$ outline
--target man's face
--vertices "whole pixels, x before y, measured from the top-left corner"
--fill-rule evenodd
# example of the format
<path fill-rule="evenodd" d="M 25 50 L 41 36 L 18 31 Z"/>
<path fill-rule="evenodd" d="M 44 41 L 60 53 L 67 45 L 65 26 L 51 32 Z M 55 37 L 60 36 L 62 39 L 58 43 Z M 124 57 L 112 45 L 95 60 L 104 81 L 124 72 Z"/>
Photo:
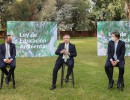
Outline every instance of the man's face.
<path fill-rule="evenodd" d="M 113 41 L 117 41 L 118 40 L 117 36 L 116 38 L 114 34 L 113 33 L 111 37 Z"/>
<path fill-rule="evenodd" d="M 12 42 L 12 37 L 10 36 L 8 36 L 6 40 L 7 44 L 8 43 Z"/>
<path fill-rule="evenodd" d="M 64 36 L 63 39 L 64 43 L 69 43 L 70 41 L 70 37 L 68 36 Z"/>

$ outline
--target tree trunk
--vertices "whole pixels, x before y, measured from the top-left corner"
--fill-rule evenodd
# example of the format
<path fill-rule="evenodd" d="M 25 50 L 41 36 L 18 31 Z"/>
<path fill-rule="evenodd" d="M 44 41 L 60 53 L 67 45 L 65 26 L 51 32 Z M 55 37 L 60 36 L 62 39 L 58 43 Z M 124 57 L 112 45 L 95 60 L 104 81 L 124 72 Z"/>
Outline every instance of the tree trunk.
<path fill-rule="evenodd" d="M 130 1 L 129 0 L 125 0 L 125 10 L 124 8 L 126 15 L 127 19 L 130 20 Z"/>

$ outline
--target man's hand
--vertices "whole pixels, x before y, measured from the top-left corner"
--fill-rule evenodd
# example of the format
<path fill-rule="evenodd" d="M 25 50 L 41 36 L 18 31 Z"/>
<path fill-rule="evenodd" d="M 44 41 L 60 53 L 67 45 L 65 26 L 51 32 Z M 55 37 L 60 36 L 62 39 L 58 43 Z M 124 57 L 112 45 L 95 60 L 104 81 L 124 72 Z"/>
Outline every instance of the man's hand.
<path fill-rule="evenodd" d="M 66 50 L 64 49 L 61 51 L 59 52 L 62 54 L 64 54 Z"/>
<path fill-rule="evenodd" d="M 118 63 L 118 61 L 114 61 L 114 65 L 115 67 Z"/>
<path fill-rule="evenodd" d="M 7 63 L 8 61 L 8 59 L 4 59 L 4 62 Z"/>
<path fill-rule="evenodd" d="M 69 52 L 65 50 L 65 53 L 63 54 L 68 55 L 71 54 Z"/>
<path fill-rule="evenodd" d="M 71 54 L 66 50 L 64 48 L 60 53 L 62 54 L 69 55 Z"/>
<path fill-rule="evenodd" d="M 8 60 L 9 65 L 12 61 L 11 59 L 8 59 Z"/>
<path fill-rule="evenodd" d="M 5 59 L 4 62 L 9 64 L 13 61 L 11 59 Z"/>
<path fill-rule="evenodd" d="M 111 59 L 111 63 L 114 67 L 115 66 L 115 62 L 112 60 Z"/>
<path fill-rule="evenodd" d="M 113 66 L 113 67 L 117 65 L 118 63 L 118 61 L 113 61 L 112 59 L 111 63 Z"/>

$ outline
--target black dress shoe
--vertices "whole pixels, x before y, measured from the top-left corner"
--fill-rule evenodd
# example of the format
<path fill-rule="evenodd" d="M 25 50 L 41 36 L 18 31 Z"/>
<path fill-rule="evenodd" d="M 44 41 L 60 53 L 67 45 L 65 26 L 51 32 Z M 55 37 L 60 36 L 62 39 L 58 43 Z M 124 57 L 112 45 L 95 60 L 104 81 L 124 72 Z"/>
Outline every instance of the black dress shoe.
<path fill-rule="evenodd" d="M 117 87 L 118 89 L 122 86 L 124 89 L 124 83 L 120 84 L 121 83 L 117 83 Z"/>
<path fill-rule="evenodd" d="M 121 90 L 123 93 L 124 83 L 121 83 L 120 91 Z"/>
<path fill-rule="evenodd" d="M 7 77 L 5 79 L 6 84 L 9 85 L 9 81 Z"/>
<path fill-rule="evenodd" d="M 113 80 L 109 82 L 108 89 L 113 88 L 114 80 Z"/>
<path fill-rule="evenodd" d="M 125 83 L 118 83 L 117 86 L 118 89 L 123 92 L 124 84 Z"/>
<path fill-rule="evenodd" d="M 119 90 L 120 85 L 121 84 L 117 83 L 117 87 Z"/>
<path fill-rule="evenodd" d="M 50 90 L 54 90 L 56 87 L 56 85 L 52 85 L 50 89 Z"/>

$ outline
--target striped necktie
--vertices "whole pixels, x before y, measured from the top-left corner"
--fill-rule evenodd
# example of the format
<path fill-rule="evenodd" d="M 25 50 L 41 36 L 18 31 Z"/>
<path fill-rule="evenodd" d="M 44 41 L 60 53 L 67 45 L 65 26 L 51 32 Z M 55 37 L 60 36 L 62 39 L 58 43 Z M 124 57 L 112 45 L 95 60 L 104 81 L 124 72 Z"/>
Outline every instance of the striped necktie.
<path fill-rule="evenodd" d="M 69 57 L 69 56 L 64 54 L 63 57 L 65 63 Z M 65 43 L 65 49 L 68 53 L 69 46 L 70 45 Z"/>

